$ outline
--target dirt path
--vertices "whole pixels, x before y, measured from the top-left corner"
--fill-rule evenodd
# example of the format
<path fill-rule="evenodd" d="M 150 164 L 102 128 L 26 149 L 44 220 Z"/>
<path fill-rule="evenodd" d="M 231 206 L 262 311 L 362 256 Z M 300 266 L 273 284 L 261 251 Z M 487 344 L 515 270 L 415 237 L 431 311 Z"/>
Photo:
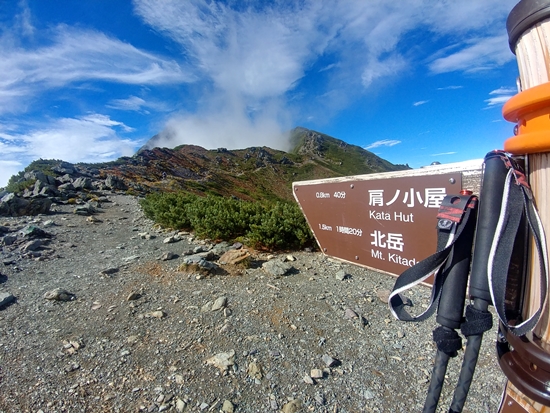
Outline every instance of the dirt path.
<path fill-rule="evenodd" d="M 57 206 L 53 214 L 37 218 L 0 218 L 0 225 L 9 228 L 9 235 L 31 223 L 52 235 L 49 243 L 21 257 L 21 244 L 1 247 L 0 292 L 14 295 L 15 301 L 0 308 L 0 412 L 134 412 L 138 411 L 239 412 L 341 412 L 409 412 L 422 410 L 435 351 L 431 336 L 434 320 L 419 324 L 406 324 L 393 320 L 386 305 L 379 297 L 392 288 L 394 280 L 389 276 L 331 261 L 319 253 L 295 252 L 288 275 L 276 277 L 261 269 L 262 262 L 285 259 L 287 254 L 272 257 L 254 252 L 250 268 L 225 267 L 224 274 L 205 276 L 193 271 L 180 271 L 186 252 L 205 245 L 186 236 L 178 242 L 165 244 L 163 240 L 171 234 L 155 231 L 151 222 L 144 218 L 134 197 L 109 195 L 110 202 L 102 202 L 94 221 L 72 213 L 74 206 Z M 465 412 L 496 412 L 504 380 L 495 360 L 493 330 L 484 341 L 478 367 Z M 447 411 L 460 360 L 451 361 L 439 412 Z M 71 301 L 47 300 L 43 294 L 59 287 L 74 295 Z M 420 309 L 429 292 L 419 288 L 411 298 Z M 165 261 L 157 259 L 170 251 L 177 257 Z"/>

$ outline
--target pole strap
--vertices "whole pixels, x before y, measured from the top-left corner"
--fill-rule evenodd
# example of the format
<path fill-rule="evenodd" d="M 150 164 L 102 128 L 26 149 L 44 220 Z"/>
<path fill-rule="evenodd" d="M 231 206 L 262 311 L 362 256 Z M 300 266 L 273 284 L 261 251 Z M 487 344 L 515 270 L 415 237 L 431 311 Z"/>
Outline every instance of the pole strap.
<path fill-rule="evenodd" d="M 490 294 L 498 316 L 502 324 L 514 335 L 521 336 L 532 330 L 538 322 L 545 304 L 548 288 L 548 256 L 544 229 L 536 207 L 531 189 L 524 174 L 513 158 L 501 151 L 500 157 L 508 170 L 503 189 L 503 199 L 495 234 L 491 248 L 487 265 Z M 505 304 L 506 285 L 515 238 L 520 229 L 523 215 L 527 218 L 528 227 L 533 238 L 539 264 L 540 278 L 540 301 L 538 309 L 525 320 L 516 320 L 512 323 L 507 319 Z"/>
<path fill-rule="evenodd" d="M 419 262 L 402 273 L 397 279 L 388 301 L 390 310 L 394 317 L 402 321 L 420 322 L 426 319 L 432 315 L 437 308 L 444 281 L 443 270 L 455 243 L 461 236 L 469 220 L 476 218 L 477 197 L 473 195 L 447 195 L 441 203 L 437 216 L 438 220 L 437 227 L 438 232 L 437 247 L 437 252 L 429 257 Z M 413 316 L 406 311 L 405 307 L 410 301 L 403 298 L 401 294 L 427 279 L 432 275 L 434 276 L 430 300 L 427 310 L 417 316 Z"/>

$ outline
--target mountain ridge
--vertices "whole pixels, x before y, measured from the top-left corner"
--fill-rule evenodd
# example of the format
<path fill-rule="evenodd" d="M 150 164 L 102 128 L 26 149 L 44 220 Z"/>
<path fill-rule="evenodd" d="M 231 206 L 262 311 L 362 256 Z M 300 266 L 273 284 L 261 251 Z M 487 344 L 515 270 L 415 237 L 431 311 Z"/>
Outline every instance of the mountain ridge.
<path fill-rule="evenodd" d="M 395 165 L 364 149 L 328 135 L 301 127 L 297 127 L 290 132 L 292 149 L 288 152 L 265 147 L 253 147 L 230 150 L 226 148 L 208 149 L 195 145 L 181 145 L 174 148 L 140 148 L 135 155 L 103 163 L 86 163 L 76 164 L 95 173 L 100 178 L 114 176 L 122 180 L 128 188 L 128 192 L 140 195 L 158 191 L 168 191 L 173 192 L 182 190 L 199 195 L 231 196 L 246 200 L 292 200 L 292 182 L 297 181 L 409 169 L 408 165 Z M 67 162 L 39 160 L 30 164 L 25 171 L 38 165 L 53 175 L 57 175 L 58 164 Z M 20 183 L 24 184 L 24 174 L 21 172 L 10 179 L 10 184 Z"/>

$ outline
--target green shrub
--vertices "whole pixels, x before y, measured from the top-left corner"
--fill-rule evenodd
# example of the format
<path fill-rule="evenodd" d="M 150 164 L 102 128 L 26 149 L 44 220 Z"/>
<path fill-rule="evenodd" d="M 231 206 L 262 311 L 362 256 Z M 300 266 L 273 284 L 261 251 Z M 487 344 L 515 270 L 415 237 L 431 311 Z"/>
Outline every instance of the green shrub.
<path fill-rule="evenodd" d="M 9 192 L 15 193 L 19 193 L 24 191 L 25 189 L 33 187 L 36 181 L 35 179 L 26 180 L 19 182 L 17 181 L 16 176 L 17 175 L 13 175 L 8 182 L 8 183 L 5 189 Z"/>
<path fill-rule="evenodd" d="M 217 240 L 225 240 L 229 241 L 237 239 L 252 243 L 256 247 L 275 249 L 287 249 L 302 248 L 308 245 L 313 245 L 313 238 L 309 228 L 299 208 L 296 204 L 284 202 L 270 202 L 264 203 L 244 201 L 233 198 L 226 198 L 210 195 L 202 197 L 188 193 L 180 192 L 178 193 L 155 193 L 147 195 L 140 203 L 146 216 L 165 227 L 193 230 L 197 236 Z"/>
<path fill-rule="evenodd" d="M 266 247 L 270 249 L 298 249 L 313 244 L 313 238 L 309 227 L 298 205 L 284 202 L 275 202 L 272 206 L 263 213 L 259 223 L 255 223 L 251 225 L 251 229 L 248 236 L 255 247 Z"/>
<path fill-rule="evenodd" d="M 165 227 L 169 227 L 181 229 L 192 229 L 190 220 L 187 211 L 187 205 L 194 201 L 195 196 L 183 193 L 153 193 L 147 195 L 146 198 L 141 200 L 140 204 L 146 216 Z"/>
<path fill-rule="evenodd" d="M 259 204 L 240 200 L 217 197 L 209 195 L 203 198 L 197 197 L 195 201 L 189 205 L 188 211 L 191 222 L 191 226 L 198 236 L 214 239 L 230 240 L 247 234 L 251 224 L 257 222 L 262 211 L 262 207 Z"/>

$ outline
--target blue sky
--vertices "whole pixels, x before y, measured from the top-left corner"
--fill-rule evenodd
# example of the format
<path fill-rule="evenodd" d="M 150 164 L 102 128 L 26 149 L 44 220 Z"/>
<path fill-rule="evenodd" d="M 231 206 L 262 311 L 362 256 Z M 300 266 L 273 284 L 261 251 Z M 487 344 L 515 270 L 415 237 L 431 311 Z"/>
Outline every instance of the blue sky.
<path fill-rule="evenodd" d="M 191 0 L 77 1 L 71 0 L 0 1 L 0 186 L 35 159 L 60 159 L 71 162 L 99 162 L 131 155 L 157 132 L 163 137 L 162 146 L 172 147 L 186 143 L 211 148 L 224 147 L 235 149 L 264 145 L 283 150 L 288 149 L 285 131 L 302 125 L 365 148 L 390 161 L 418 167 L 437 161 L 444 163 L 480 158 L 491 149 L 501 148 L 514 127 L 501 118 L 502 104 L 516 92 L 517 62 L 509 48 L 504 22 L 517 0 L 399 0 L 317 0 L 237 1 Z"/>

